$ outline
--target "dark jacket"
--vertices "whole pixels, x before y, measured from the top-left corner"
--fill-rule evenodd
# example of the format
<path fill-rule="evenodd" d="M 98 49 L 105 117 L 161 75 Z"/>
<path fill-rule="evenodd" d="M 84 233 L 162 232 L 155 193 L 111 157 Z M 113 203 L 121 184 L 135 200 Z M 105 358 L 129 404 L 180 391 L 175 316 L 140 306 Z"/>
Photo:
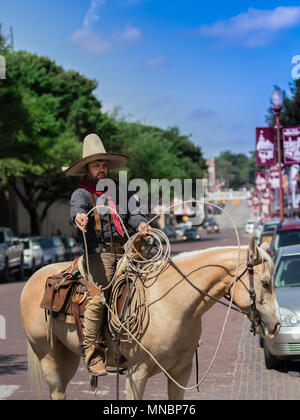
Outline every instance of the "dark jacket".
<path fill-rule="evenodd" d="M 74 221 L 75 215 L 78 213 L 82 213 L 87 214 L 93 207 L 90 192 L 82 188 L 78 188 L 72 194 L 70 202 L 70 223 L 75 227 L 77 227 Z M 138 227 L 141 222 L 148 222 L 147 218 L 142 212 L 139 206 L 139 203 L 135 201 L 137 209 L 131 213 L 121 214 L 120 215 L 127 230 L 129 235 L 136 233 Z M 86 238 L 89 248 L 96 246 L 99 242 L 96 231 L 94 216 L 94 212 L 91 212 L 88 219 Z M 105 242 L 110 242 L 110 232 L 107 214 L 100 214 L 101 220 L 103 237 Z M 112 232 L 113 240 L 118 240 L 122 239 L 115 226 L 111 214 L 110 216 L 110 221 Z M 118 188 L 117 190 L 115 206 L 118 213 L 120 210 L 119 203 L 120 199 L 122 200 L 122 196 L 126 191 Z M 133 194 L 135 193 L 127 191 L 127 200 L 120 202 L 123 203 L 134 200 Z M 78 228 L 78 237 L 81 242 L 83 242 L 83 237 L 82 233 Z M 98 196 L 94 194 L 96 200 L 97 202 Z M 127 239 L 125 232 L 124 233 L 124 239 Z"/>

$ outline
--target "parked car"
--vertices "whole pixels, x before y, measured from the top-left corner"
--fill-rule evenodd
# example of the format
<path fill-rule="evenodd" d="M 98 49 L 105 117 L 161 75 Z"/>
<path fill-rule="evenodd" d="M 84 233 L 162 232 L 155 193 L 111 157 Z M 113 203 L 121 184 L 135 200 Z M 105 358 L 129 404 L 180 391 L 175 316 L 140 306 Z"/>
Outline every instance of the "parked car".
<path fill-rule="evenodd" d="M 253 232 L 253 234 L 252 234 L 256 240 L 258 245 L 262 244 L 261 243 L 261 233 L 263 228 L 262 224 L 259 223 L 255 225 Z"/>
<path fill-rule="evenodd" d="M 26 238 L 22 238 L 20 241 L 23 243 L 24 247 L 24 269 L 27 271 L 33 272 L 38 268 L 42 267 L 44 264 L 44 253 L 38 241 L 30 237 Z"/>
<path fill-rule="evenodd" d="M 181 239 L 182 241 L 184 234 L 185 230 L 191 228 L 192 226 L 191 224 L 183 223 L 177 225 L 175 230 L 176 234 L 176 239 Z"/>
<path fill-rule="evenodd" d="M 81 255 L 81 249 L 78 244 L 75 238 L 71 236 L 60 236 L 61 241 L 62 241 L 65 248 L 65 259 L 66 261 L 70 261 Z"/>
<path fill-rule="evenodd" d="M 199 231 L 197 227 L 193 227 L 185 230 L 183 235 L 182 239 L 186 241 L 191 240 L 197 240 L 201 239 L 201 237 Z"/>
<path fill-rule="evenodd" d="M 281 328 L 278 335 L 274 339 L 263 338 L 262 342 L 264 350 L 265 362 L 267 369 L 280 368 L 284 362 L 289 360 L 300 361 L 300 269 L 300 245 L 294 245 L 280 248 L 277 254 L 275 262 L 275 270 L 274 281 L 277 299 L 280 310 L 281 322 Z"/>
<path fill-rule="evenodd" d="M 215 218 L 213 217 L 206 217 L 202 224 L 202 228 L 206 229 L 207 227 L 208 226 L 214 222 L 215 222 Z"/>
<path fill-rule="evenodd" d="M 255 222 L 254 220 L 248 220 L 246 224 L 245 225 L 245 234 L 249 234 L 252 235 L 254 230 Z"/>
<path fill-rule="evenodd" d="M 279 223 L 276 229 L 273 234 L 270 244 L 269 249 L 269 253 L 273 258 L 277 251 L 278 252 L 279 248 L 286 246 L 300 244 L 300 221 L 298 220 L 293 221 L 287 220 Z"/>
<path fill-rule="evenodd" d="M 45 264 L 49 264 L 57 262 L 60 262 L 65 260 L 65 248 L 60 238 L 56 236 L 50 236 L 46 237 L 35 237 L 34 239 L 38 241 L 39 244 L 43 250 L 44 254 L 44 260 Z"/>
<path fill-rule="evenodd" d="M 261 244 L 265 242 L 271 242 L 273 234 L 276 229 L 280 223 L 280 220 L 274 219 L 270 220 L 268 220 L 263 224 L 261 233 L 260 237 L 260 241 L 259 243 Z"/>
<path fill-rule="evenodd" d="M 24 276 L 24 267 L 23 246 L 18 237 L 15 236 L 10 228 L 4 227 L 0 227 L 0 282 L 6 282 L 9 280 L 9 276 L 11 272 L 16 272 L 17 278 L 20 280 L 22 280 Z"/>
<path fill-rule="evenodd" d="M 220 232 L 219 227 L 219 226 L 216 221 L 215 218 L 211 218 L 209 222 L 206 226 L 206 232 L 209 233 L 218 233 Z"/>
<path fill-rule="evenodd" d="M 166 225 L 162 230 L 167 236 L 169 238 L 175 239 L 176 237 L 176 231 L 173 225 Z"/>

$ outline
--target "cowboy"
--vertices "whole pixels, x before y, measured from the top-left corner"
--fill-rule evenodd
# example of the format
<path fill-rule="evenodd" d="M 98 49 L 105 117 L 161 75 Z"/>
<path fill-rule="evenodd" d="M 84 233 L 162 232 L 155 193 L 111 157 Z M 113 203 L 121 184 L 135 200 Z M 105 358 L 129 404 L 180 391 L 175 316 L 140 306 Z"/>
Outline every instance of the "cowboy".
<path fill-rule="evenodd" d="M 91 134 L 84 138 L 83 147 L 83 157 L 67 168 L 62 168 L 67 175 L 82 176 L 79 186 L 72 194 L 70 204 L 70 220 L 73 226 L 77 227 L 82 238 L 82 231 L 86 234 L 89 268 L 93 281 L 104 288 L 101 294 L 90 298 L 86 307 L 84 327 L 83 353 L 85 363 L 89 371 L 95 376 L 100 376 L 108 374 L 105 367 L 105 350 L 101 351 L 97 343 L 97 339 L 101 330 L 104 316 L 103 294 L 106 300 L 109 295 L 109 288 L 105 287 L 110 283 L 116 270 L 118 262 L 124 252 L 123 246 L 126 241 L 125 234 L 118 216 L 112 209 L 118 210 L 118 196 L 125 192 L 117 189 L 116 203 L 107 191 L 97 191 L 96 187 L 98 182 L 109 177 L 109 171 L 124 166 L 128 160 L 128 156 L 117 153 L 107 153 L 101 140 L 96 134 Z M 129 233 L 140 232 L 141 237 L 147 237 L 149 227 L 146 216 L 141 211 L 137 202 L 136 208 L 132 213 L 119 215 Z M 99 196 L 102 204 L 110 207 L 107 211 L 92 211 L 88 217 L 88 212 L 98 204 Z M 132 198 L 127 190 L 128 201 Z"/>

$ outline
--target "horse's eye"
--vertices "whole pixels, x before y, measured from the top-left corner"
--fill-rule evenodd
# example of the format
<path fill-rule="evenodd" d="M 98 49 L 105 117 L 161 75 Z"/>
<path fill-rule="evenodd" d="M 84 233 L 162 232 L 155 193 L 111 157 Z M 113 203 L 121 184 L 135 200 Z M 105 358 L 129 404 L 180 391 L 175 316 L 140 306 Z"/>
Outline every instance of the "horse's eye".
<path fill-rule="evenodd" d="M 269 290 L 270 288 L 270 282 L 265 280 L 262 280 L 262 284 L 265 289 Z"/>

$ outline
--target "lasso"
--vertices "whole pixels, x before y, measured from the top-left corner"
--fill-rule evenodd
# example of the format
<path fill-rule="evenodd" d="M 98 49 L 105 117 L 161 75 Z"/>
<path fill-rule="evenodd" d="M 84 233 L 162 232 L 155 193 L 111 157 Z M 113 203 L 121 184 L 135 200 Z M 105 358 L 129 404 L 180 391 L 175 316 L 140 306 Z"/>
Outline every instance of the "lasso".
<path fill-rule="evenodd" d="M 139 232 L 130 237 L 121 217 L 115 209 L 105 205 L 101 205 L 95 207 L 88 212 L 87 217 L 95 209 L 102 207 L 114 212 L 118 216 L 128 240 L 124 247 L 125 252 L 123 256 L 125 260 L 126 267 L 139 274 L 155 274 L 157 276 L 167 267 L 170 254 L 170 244 L 168 238 L 162 231 L 151 228 L 148 234 L 158 241 L 158 252 L 148 260 L 135 248 L 134 243 L 140 236 Z M 180 388 L 186 390 L 192 390 L 201 385 L 206 378 L 216 358 L 221 345 L 232 304 L 240 262 L 240 240 L 236 224 L 229 213 L 222 208 L 212 203 L 202 200 L 197 200 L 191 199 L 177 204 L 173 204 L 152 218 L 152 219 L 145 224 L 148 225 L 165 212 L 179 205 L 190 203 L 206 204 L 215 207 L 225 214 L 230 220 L 234 228 L 237 240 L 238 252 L 238 257 L 236 267 L 235 276 L 232 288 L 232 292 L 219 340 L 213 357 L 207 369 L 199 383 L 190 387 L 185 387 L 178 383 L 164 368 L 152 354 L 136 337 L 136 333 L 140 333 L 141 329 L 137 327 L 133 322 L 133 331 L 131 331 L 126 322 L 121 322 L 115 311 L 105 301 L 105 304 L 111 316 L 115 321 L 114 324 L 118 331 L 124 330 L 128 336 L 140 346 L 153 360 L 165 374 L 172 381 Z M 93 280 L 89 270 L 87 247 L 85 232 L 82 231 L 84 239 L 85 251 L 87 263 L 87 268 L 90 281 L 97 287 Z M 158 237 L 158 233 L 163 237 L 166 244 L 166 250 L 164 253 L 164 248 L 162 242 Z M 111 282 L 105 288 L 110 287 L 115 280 L 116 272 Z M 138 255 L 140 259 L 132 257 L 134 253 Z"/>

